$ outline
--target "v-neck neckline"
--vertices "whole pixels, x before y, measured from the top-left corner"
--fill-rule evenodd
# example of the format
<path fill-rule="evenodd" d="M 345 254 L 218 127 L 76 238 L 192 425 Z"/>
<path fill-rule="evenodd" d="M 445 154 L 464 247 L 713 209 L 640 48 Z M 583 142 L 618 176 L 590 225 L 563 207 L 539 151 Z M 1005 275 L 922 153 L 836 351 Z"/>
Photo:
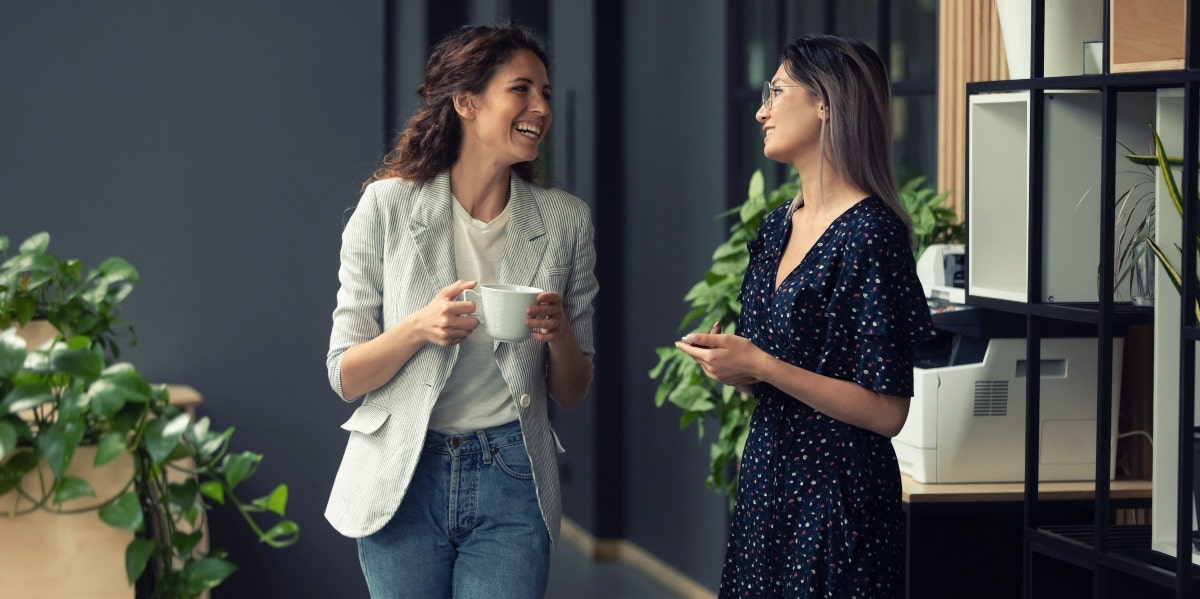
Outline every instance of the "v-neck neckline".
<path fill-rule="evenodd" d="M 779 275 L 783 256 L 786 251 L 793 229 L 792 216 L 787 218 L 780 235 L 779 252 L 775 260 L 775 265 L 770 282 L 772 299 L 777 293 L 808 261 L 816 249 L 822 246 L 822 242 L 829 236 L 836 225 L 849 214 L 857 209 L 873 196 L 867 196 L 850 205 L 829 223 L 787 275 L 780 279 Z"/>

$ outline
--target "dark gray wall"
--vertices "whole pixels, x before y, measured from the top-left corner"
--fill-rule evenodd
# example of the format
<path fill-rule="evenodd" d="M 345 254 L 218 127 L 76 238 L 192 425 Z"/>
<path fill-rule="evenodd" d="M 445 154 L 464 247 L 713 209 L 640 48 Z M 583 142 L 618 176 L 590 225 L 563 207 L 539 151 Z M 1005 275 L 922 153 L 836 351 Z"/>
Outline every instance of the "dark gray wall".
<path fill-rule="evenodd" d="M 233 449 L 259 451 L 266 456 L 257 475 L 246 484 L 245 496 L 254 497 L 285 481 L 290 487 L 289 515 L 302 527 L 300 543 L 288 549 L 271 551 L 250 538 L 234 515 L 218 509 L 211 526 L 213 544 L 226 547 L 241 570 L 214 593 L 215 597 L 302 597 L 365 596 L 353 541 L 337 535 L 321 516 L 345 437 L 339 425 L 352 410 L 330 392 L 323 367 L 334 300 L 342 211 L 356 201 L 358 187 L 379 157 L 382 121 L 380 4 L 373 2 L 297 2 L 286 0 L 171 2 L 74 0 L 48 3 L 4 1 L 0 8 L 0 233 L 18 241 L 40 229 L 51 232 L 51 250 L 95 265 L 110 254 L 126 257 L 139 268 L 143 281 L 128 300 L 123 316 L 136 325 L 138 345 L 126 355 L 151 380 L 194 385 L 206 398 L 200 411 L 218 427 L 235 427 Z"/>
<path fill-rule="evenodd" d="M 138 345 L 126 355 L 152 380 L 193 385 L 206 397 L 200 412 L 221 427 L 236 427 L 233 449 L 261 451 L 265 462 L 244 493 L 252 497 L 286 481 L 291 491 L 289 514 L 302 526 L 301 543 L 281 551 L 260 546 L 227 511 L 213 514 L 212 537 L 243 570 L 214 592 L 214 598 L 366 596 L 352 541 L 333 532 L 321 514 L 346 438 L 339 426 L 351 412 L 328 388 L 324 366 L 344 210 L 357 202 L 359 184 L 377 164 L 385 144 L 412 111 L 427 48 L 424 2 L 354 2 L 282 0 L 175 2 L 61 0 L 53 3 L 0 1 L 0 232 L 16 242 L 41 229 L 52 233 L 52 251 L 94 265 L 111 254 L 126 257 L 140 269 L 143 281 L 127 302 L 124 316 L 136 325 Z M 598 376 L 619 383 L 574 411 L 554 414 L 564 445 L 564 512 L 592 533 L 603 516 L 621 510 L 617 532 L 715 590 L 725 543 L 726 502 L 704 487 L 708 446 L 697 441 L 695 428 L 679 431 L 677 409 L 653 407 L 655 347 L 671 343 L 686 307 L 681 297 L 702 275 L 726 228 L 713 217 L 724 209 L 724 1 L 705 0 L 689 4 L 685 18 L 673 3 L 625 2 L 622 53 L 596 56 L 595 13 L 612 7 L 592 0 L 548 1 L 556 121 L 546 148 L 551 181 L 587 199 L 599 221 L 598 245 L 623 239 L 617 280 L 603 281 L 598 303 L 622 304 L 625 321 L 597 323 L 615 333 L 600 351 Z M 598 106 L 597 65 L 617 62 L 624 74 L 620 122 L 607 122 L 612 106 Z M 624 148 L 598 155 L 593 145 L 604 127 L 621 126 Z M 621 172 L 620 194 L 597 194 L 602 177 Z M 620 488 L 597 476 L 597 464 L 614 465 Z M 396 29 L 391 66 L 385 61 L 387 25 Z M 596 427 L 616 414 L 618 427 Z"/>
<path fill-rule="evenodd" d="M 689 308 L 681 299 L 711 264 L 711 253 L 725 237 L 726 225 L 714 217 L 725 209 L 725 65 L 724 1 L 698 0 L 688 4 L 685 16 L 673 2 L 628 2 L 625 62 L 627 75 L 625 105 L 626 241 L 626 298 L 624 375 L 627 392 L 627 434 L 630 450 L 626 476 L 628 504 L 625 536 L 706 586 L 716 589 L 726 540 L 727 502 L 704 487 L 709 465 L 708 443 L 698 444 L 695 427 L 679 431 L 679 410 L 669 405 L 656 409 L 653 401 L 656 384 L 646 373 L 657 362 L 653 348 L 670 344 L 681 335 L 676 329 Z"/>
<path fill-rule="evenodd" d="M 608 200 L 596 197 L 596 156 L 593 143 L 596 129 L 596 67 L 594 22 L 595 4 L 592 0 L 557 0 L 550 3 L 548 51 L 552 63 L 550 74 L 554 92 L 553 100 L 554 120 L 543 156 L 549 167 L 547 174 L 552 184 L 577 195 L 589 204 L 594 216 L 608 209 Z M 597 454 L 597 415 L 611 399 L 592 393 L 585 402 L 571 411 L 554 410 L 553 424 L 568 451 L 559 457 L 565 515 L 589 532 L 596 533 L 597 485 L 594 464 Z M 602 287 L 596 302 L 613 301 L 613 296 Z M 600 347 L 601 357 L 597 362 L 604 363 L 603 355 L 608 348 Z"/>

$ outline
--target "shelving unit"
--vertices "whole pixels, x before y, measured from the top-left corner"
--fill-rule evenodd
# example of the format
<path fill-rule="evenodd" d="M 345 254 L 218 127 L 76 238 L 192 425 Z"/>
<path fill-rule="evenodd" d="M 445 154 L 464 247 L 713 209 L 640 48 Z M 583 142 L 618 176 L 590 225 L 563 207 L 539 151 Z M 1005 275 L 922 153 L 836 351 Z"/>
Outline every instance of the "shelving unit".
<path fill-rule="evenodd" d="M 1027 361 L 1023 587 L 1025 597 L 1195 597 L 1200 591 L 1200 551 L 1191 550 L 1195 513 L 1192 496 L 1194 459 L 1192 433 L 1196 423 L 1196 341 L 1200 339 L 1196 318 L 1197 159 L 1200 133 L 1200 0 L 1156 0 L 1136 5 L 1137 27 L 1126 15 L 1118 28 L 1111 27 L 1113 13 L 1129 15 L 1130 0 L 1070 0 L 1074 11 L 1101 12 L 1104 49 L 1100 74 L 1086 74 L 1088 33 L 1059 35 L 1061 5 L 1048 15 L 1047 0 L 1029 0 L 1028 78 L 967 84 L 967 303 L 1024 315 L 1027 323 Z M 1089 526 L 1057 526 L 1041 517 L 1038 495 L 1039 415 L 1042 397 L 1041 344 L 1050 325 L 1058 320 L 1092 325 L 1097 341 L 1095 521 Z M 1151 525 L 1116 525 L 1110 479 L 1114 404 L 1121 390 L 1112 384 L 1113 345 L 1127 326 L 1154 323 L 1156 339 L 1155 360 L 1154 480 Z M 1156 266 L 1155 308 L 1134 308 L 1123 290 L 1113 291 L 1119 238 L 1116 201 L 1134 182 L 1133 166 L 1123 157 L 1127 147 L 1138 153 L 1154 153 L 1148 123 L 1156 124 L 1170 153 L 1182 156 L 1184 168 L 1177 172 L 1184 209 L 1181 220 L 1157 183 L 1157 241 L 1173 258 L 1186 284 L 1178 295 L 1161 267 Z M 1112 35 L 1152 35 L 1158 22 L 1166 32 L 1179 27 L 1181 9 L 1185 31 L 1181 68 L 1120 73 L 1109 65 L 1128 48 L 1154 47 L 1161 55 L 1162 40 L 1112 39 Z M 1079 43 L 1077 69 L 1071 66 L 1071 44 L 1062 44 L 1064 36 Z M 1056 576 L 1084 583 L 1052 588 L 1045 583 Z M 1146 60 L 1147 68 L 1164 68 L 1164 63 Z"/>

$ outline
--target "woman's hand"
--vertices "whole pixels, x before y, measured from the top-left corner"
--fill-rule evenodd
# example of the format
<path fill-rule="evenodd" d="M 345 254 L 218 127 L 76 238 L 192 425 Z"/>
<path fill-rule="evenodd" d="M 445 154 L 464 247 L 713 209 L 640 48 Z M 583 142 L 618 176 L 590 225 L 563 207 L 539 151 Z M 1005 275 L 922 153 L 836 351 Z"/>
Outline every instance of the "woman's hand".
<path fill-rule="evenodd" d="M 745 338 L 730 334 L 720 334 L 720 323 L 716 323 L 710 333 L 694 333 L 686 335 L 674 345 L 698 363 L 705 375 L 724 384 L 738 387 L 744 390 L 761 381 L 759 374 L 764 358 L 771 357 Z"/>
<path fill-rule="evenodd" d="M 554 291 L 545 291 L 536 296 L 537 303 L 526 310 L 527 318 L 524 324 L 531 328 L 531 337 L 538 341 L 549 343 L 561 335 L 566 323 L 562 295 Z"/>
<path fill-rule="evenodd" d="M 409 319 L 412 328 L 423 341 L 445 347 L 461 343 L 479 324 L 479 320 L 472 315 L 475 311 L 475 302 L 467 300 L 457 300 L 464 290 L 476 287 L 477 282 L 458 280 L 440 290 L 425 307 L 412 314 Z"/>

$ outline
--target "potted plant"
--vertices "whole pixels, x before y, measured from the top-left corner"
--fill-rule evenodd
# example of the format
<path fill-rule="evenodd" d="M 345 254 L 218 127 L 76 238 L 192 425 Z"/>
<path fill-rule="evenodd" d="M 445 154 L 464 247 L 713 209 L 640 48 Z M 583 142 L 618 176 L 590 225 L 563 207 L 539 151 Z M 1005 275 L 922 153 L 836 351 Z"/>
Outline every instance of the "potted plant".
<path fill-rule="evenodd" d="M 1160 137 L 1155 129 L 1151 127 L 1154 140 L 1155 155 L 1131 155 L 1126 157 L 1132 162 L 1158 169 L 1162 176 L 1163 184 L 1177 215 L 1182 218 L 1184 209 L 1181 189 L 1176 182 L 1172 168 L 1183 164 L 1182 158 L 1167 155 Z M 1162 249 L 1155 241 L 1154 230 L 1151 228 L 1143 240 L 1163 267 L 1175 289 L 1182 294 L 1183 277 L 1179 269 L 1175 267 Z M 1195 309 L 1196 318 L 1200 323 L 1200 298 L 1197 297 Z M 1175 248 L 1177 254 L 1182 255 L 1182 248 L 1176 243 Z M 1200 243 L 1196 250 L 1200 255 Z"/>
<path fill-rule="evenodd" d="M 255 472 L 263 456 L 253 452 L 230 452 L 232 429 L 214 430 L 206 417 L 196 420 L 169 401 L 167 386 L 147 383 L 133 365 L 119 360 L 119 337 L 133 328 L 118 317 L 119 306 L 138 281 L 137 269 L 121 258 L 111 258 L 86 272 L 78 260 L 65 260 L 48 252 L 49 235 L 41 232 L 24 241 L 10 258 L 8 238 L 0 237 L 0 397 L 0 496 L 10 507 L 0 518 L 17 518 L 38 511 L 64 514 L 93 509 L 105 524 L 133 534 L 125 550 L 125 578 L 144 595 L 157 598 L 193 598 L 219 584 L 237 568 L 222 549 L 208 550 L 202 526 L 213 504 L 233 505 L 262 542 L 280 548 L 298 540 L 298 525 L 284 518 L 287 499 L 286 484 L 261 498 L 246 502 L 238 497 L 235 489 Z M 100 467 L 122 457 L 132 462 L 132 475 L 113 496 L 98 497 L 89 482 L 67 471 L 81 447 L 94 448 L 93 466 Z M 34 348 L 17 331 L 38 319 L 46 321 L 58 334 Z M 256 518 L 265 511 L 274 524 L 264 529 Z M 85 508 L 77 507 L 81 500 L 92 497 Z M 22 542 L 16 538 L 4 538 L 0 543 Z"/>
<path fill-rule="evenodd" d="M 706 421 L 711 420 L 719 426 L 717 438 L 710 446 L 711 465 L 706 484 L 716 492 L 728 496 L 732 507 L 736 491 L 736 469 L 749 429 L 749 418 L 755 406 L 753 397 L 739 393 L 734 387 L 721 385 L 705 376 L 695 361 L 672 345 L 656 348 L 658 363 L 648 374 L 659 381 L 654 400 L 659 408 L 668 402 L 682 409 L 680 428 L 695 424 L 702 440 Z M 747 199 L 742 205 L 719 216 L 737 216 L 727 239 L 713 252 L 713 263 L 704 276 L 684 297 L 692 307 L 679 326 L 680 331 L 707 329 L 715 322 L 721 322 L 725 332 L 734 332 L 740 313 L 739 296 L 744 273 L 749 263 L 748 242 L 754 238 L 762 221 L 770 211 L 797 195 L 800 185 L 796 171 L 792 169 L 789 178 L 771 191 L 765 191 L 763 173 L 757 170 L 751 177 Z M 938 193 L 924 186 L 925 177 L 913 176 L 899 187 L 900 203 L 914 221 L 912 249 L 917 258 L 930 245 L 936 243 L 962 243 L 963 226 L 954 210 L 942 205 L 950 192 Z"/>

